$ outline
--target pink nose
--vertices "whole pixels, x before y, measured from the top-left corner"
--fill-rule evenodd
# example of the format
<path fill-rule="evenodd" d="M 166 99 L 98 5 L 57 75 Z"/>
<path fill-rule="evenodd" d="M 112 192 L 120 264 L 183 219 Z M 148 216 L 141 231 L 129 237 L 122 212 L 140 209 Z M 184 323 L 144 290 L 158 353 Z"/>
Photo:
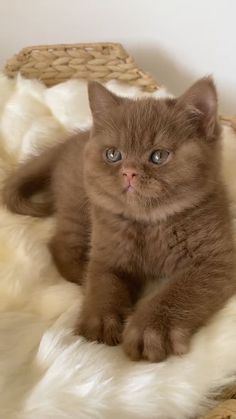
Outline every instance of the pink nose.
<path fill-rule="evenodd" d="M 130 183 L 137 175 L 137 172 L 133 169 L 124 169 L 122 173 L 125 179 L 126 180 Z"/>

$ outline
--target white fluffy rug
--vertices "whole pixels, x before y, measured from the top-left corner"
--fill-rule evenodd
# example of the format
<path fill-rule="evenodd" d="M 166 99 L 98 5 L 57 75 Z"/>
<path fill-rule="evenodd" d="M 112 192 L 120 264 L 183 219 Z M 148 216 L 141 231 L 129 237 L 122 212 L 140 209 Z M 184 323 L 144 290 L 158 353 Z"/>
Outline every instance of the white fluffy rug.
<path fill-rule="evenodd" d="M 80 309 L 82 295 L 79 287 L 63 280 L 56 272 L 46 245 L 53 229 L 53 219 L 42 220 L 10 214 L 1 205 L 0 213 L 0 419 L 99 419 L 138 418 L 185 419 L 203 413 L 210 402 L 208 397 L 216 388 L 229 380 L 236 371 L 236 298 L 232 299 L 228 304 L 211 322 L 194 337 L 190 353 L 183 357 L 173 357 L 160 364 L 152 364 L 145 362 L 134 363 L 128 360 L 119 347 L 113 348 L 87 342 L 82 338 L 73 336 L 72 331 Z M 12 81 L 0 76 L 0 178 L 1 182 L 9 170 L 29 153 L 38 153 L 46 145 L 55 143 L 72 131 L 88 126 L 91 122 L 85 82 L 72 81 L 47 89 L 37 82 L 22 80 Z M 228 128 L 225 132 L 223 156 L 225 177 L 229 186 L 233 211 L 236 200 L 236 139 Z M 110 87 L 121 94 L 138 95 L 136 88 L 121 87 L 111 82 Z"/>

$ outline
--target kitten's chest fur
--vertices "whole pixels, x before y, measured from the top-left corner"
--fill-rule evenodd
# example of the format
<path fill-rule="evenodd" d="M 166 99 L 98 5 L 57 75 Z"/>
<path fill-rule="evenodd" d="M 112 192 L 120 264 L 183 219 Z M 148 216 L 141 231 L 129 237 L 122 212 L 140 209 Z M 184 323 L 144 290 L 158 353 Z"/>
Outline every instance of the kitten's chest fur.
<path fill-rule="evenodd" d="M 191 250 L 190 250 L 188 233 L 184 227 L 183 223 L 175 221 L 162 221 L 154 223 L 142 223 L 121 218 L 120 219 L 112 218 L 110 220 L 106 219 L 100 225 L 106 225 L 106 229 L 97 233 L 99 237 L 103 237 L 103 242 L 98 245 L 99 248 L 118 270 L 124 271 L 128 273 L 138 275 L 141 280 L 150 279 L 155 279 L 159 276 L 164 276 L 170 274 L 174 268 L 179 268 L 182 264 L 187 262 L 191 257 Z"/>

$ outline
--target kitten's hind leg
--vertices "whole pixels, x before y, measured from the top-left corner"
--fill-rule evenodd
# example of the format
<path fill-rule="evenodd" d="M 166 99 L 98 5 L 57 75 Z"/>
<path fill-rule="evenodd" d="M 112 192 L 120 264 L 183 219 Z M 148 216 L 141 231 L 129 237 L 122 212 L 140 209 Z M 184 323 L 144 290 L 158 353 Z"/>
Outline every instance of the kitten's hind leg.
<path fill-rule="evenodd" d="M 82 216 L 75 220 L 66 218 L 60 219 L 60 216 L 57 221 L 57 230 L 49 245 L 50 250 L 54 261 L 60 274 L 69 281 L 81 284 L 85 275 L 88 260 L 89 244 L 89 239 L 88 216 Z"/>

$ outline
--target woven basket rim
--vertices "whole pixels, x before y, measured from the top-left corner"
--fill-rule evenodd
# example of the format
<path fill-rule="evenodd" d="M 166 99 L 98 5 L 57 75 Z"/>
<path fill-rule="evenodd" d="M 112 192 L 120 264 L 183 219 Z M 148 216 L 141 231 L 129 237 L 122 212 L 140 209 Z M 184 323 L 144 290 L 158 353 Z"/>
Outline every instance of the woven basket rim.
<path fill-rule="evenodd" d="M 87 42 L 83 43 L 68 43 L 26 46 L 7 60 L 4 70 L 8 76 L 13 77 L 19 72 L 26 78 L 35 78 L 41 80 L 48 86 L 50 86 L 72 78 L 93 79 L 103 82 L 114 79 L 134 85 L 139 86 L 142 90 L 149 91 L 154 91 L 159 89 L 163 85 L 158 83 L 150 74 L 139 67 L 132 56 L 126 50 L 121 43 L 115 42 L 98 42 L 92 43 Z M 63 63 L 63 54 L 70 58 Z M 75 59 L 83 61 L 77 63 Z M 41 58 L 43 64 L 39 64 Z M 82 54 L 86 53 L 88 58 Z M 78 54 L 76 57 L 76 50 Z"/>
<path fill-rule="evenodd" d="M 126 53 L 127 53 L 125 49 L 121 43 L 113 42 L 98 42 L 92 43 L 86 42 L 84 43 L 72 43 L 66 44 L 68 43 L 56 44 L 44 44 L 46 45 L 41 44 L 37 44 L 28 46 L 21 49 L 17 54 L 17 55 L 25 51 L 37 49 L 41 50 L 48 49 L 58 49 L 63 48 L 67 49 L 72 48 L 85 48 L 102 47 L 106 48 L 107 47 L 115 47 L 119 48 L 125 52 Z"/>

